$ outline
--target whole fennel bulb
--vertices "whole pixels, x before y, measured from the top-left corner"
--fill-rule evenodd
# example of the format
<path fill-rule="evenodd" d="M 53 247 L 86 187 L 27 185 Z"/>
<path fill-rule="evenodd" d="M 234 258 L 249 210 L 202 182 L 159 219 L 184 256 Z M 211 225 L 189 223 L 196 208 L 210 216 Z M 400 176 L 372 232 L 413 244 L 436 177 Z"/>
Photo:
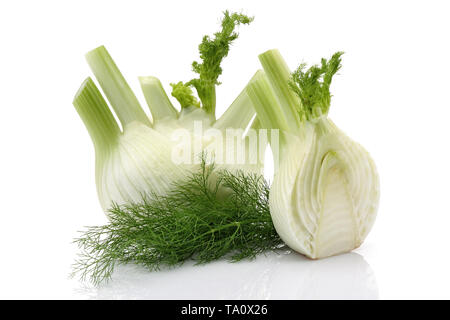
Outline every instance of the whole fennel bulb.
<path fill-rule="evenodd" d="M 379 179 L 375 165 L 368 152 L 360 145 L 352 140 L 335 125 L 327 116 L 331 97 L 329 89 L 332 77 L 340 68 L 342 52 L 336 53 L 329 61 L 322 59 L 321 64 L 306 70 L 303 63 L 292 75 L 277 50 L 271 50 L 259 55 L 264 70 L 257 73 L 246 88 L 253 102 L 259 119 L 263 127 L 280 130 L 280 153 L 274 155 L 278 160 L 279 165 L 275 174 L 269 197 L 271 215 L 278 234 L 289 247 L 313 259 L 322 258 L 350 251 L 360 246 L 373 226 L 377 211 L 379 199 Z"/>
<path fill-rule="evenodd" d="M 185 83 L 172 84 L 173 88 L 172 95 L 181 103 L 181 111 L 175 109 L 158 79 L 154 77 L 139 77 L 144 96 L 152 115 L 152 120 L 146 115 L 128 84 L 104 46 L 94 49 L 85 56 L 96 78 L 121 124 L 120 129 L 109 107 L 91 78 L 85 80 L 75 97 L 73 103 L 88 130 L 95 147 L 96 161 L 96 178 L 97 192 L 102 208 L 107 212 L 114 203 L 118 205 L 140 202 L 143 196 L 150 194 L 164 195 L 176 183 L 185 179 L 187 174 L 198 169 L 200 162 L 200 156 L 205 150 L 214 156 L 216 141 L 202 132 L 213 128 L 221 133 L 230 128 L 243 129 L 248 127 L 255 115 L 251 102 L 244 90 L 222 116 L 216 122 L 215 111 L 216 104 L 215 93 L 218 78 L 222 71 L 220 64 L 228 52 L 230 44 L 238 37 L 234 30 L 239 24 L 248 24 L 253 20 L 245 15 L 225 12 L 222 22 L 222 31 L 215 34 L 213 40 L 206 36 L 199 47 L 202 63 L 193 62 L 194 70 L 200 77 Z M 188 139 L 188 143 L 193 146 L 188 151 L 188 161 L 181 163 L 175 162 L 177 142 L 172 138 L 175 133 L 181 131 Z M 234 169 L 260 173 L 262 169 L 262 161 L 250 162 L 246 160 L 244 163 L 230 166 Z M 197 91 L 200 101 L 193 96 L 192 87 Z M 203 131 L 197 134 L 195 128 L 199 123 Z M 250 158 L 249 149 L 244 150 L 246 159 Z M 255 121 L 253 127 L 259 124 Z"/>
<path fill-rule="evenodd" d="M 74 100 L 74 105 L 86 125 L 94 144 L 96 161 L 95 172 L 95 178 L 98 196 L 101 206 L 105 211 L 109 209 L 113 203 L 120 204 L 140 201 L 144 193 L 149 192 L 157 194 L 164 194 L 175 181 L 183 178 L 184 174 L 182 168 L 171 162 L 171 142 L 164 136 L 152 128 L 147 118 L 138 119 L 134 117 L 127 118 L 118 113 L 118 117 L 122 121 L 123 131 L 121 131 L 108 106 L 92 80 L 88 78 L 82 85 Z"/>

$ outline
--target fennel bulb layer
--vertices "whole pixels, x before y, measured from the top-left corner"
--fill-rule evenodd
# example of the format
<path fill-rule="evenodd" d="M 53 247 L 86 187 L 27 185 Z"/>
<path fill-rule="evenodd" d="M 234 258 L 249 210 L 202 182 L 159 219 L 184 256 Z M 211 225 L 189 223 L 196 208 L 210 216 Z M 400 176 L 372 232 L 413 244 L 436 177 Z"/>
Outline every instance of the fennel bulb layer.
<path fill-rule="evenodd" d="M 126 125 L 122 134 L 117 137 L 117 141 L 109 148 L 96 155 L 96 182 L 99 199 L 103 209 L 108 210 L 113 202 L 118 205 L 130 203 L 138 203 L 148 193 L 163 195 L 170 189 L 175 182 L 185 178 L 186 171 L 182 166 L 176 165 L 171 161 L 171 142 L 155 130 L 139 122 L 135 121 Z"/>

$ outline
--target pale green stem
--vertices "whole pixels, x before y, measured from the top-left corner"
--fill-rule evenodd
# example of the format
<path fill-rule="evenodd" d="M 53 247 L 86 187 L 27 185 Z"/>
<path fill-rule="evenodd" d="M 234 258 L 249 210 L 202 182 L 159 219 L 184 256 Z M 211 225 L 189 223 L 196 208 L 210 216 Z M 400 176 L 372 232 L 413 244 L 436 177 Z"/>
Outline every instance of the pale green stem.
<path fill-rule="evenodd" d="M 141 107 L 136 97 L 118 68 L 104 46 L 100 46 L 86 54 L 87 61 L 100 85 L 123 126 L 133 121 L 138 121 L 149 126 L 152 126 L 149 119 Z"/>
<path fill-rule="evenodd" d="M 200 99 L 202 104 L 202 108 L 215 119 L 216 119 L 215 111 L 216 107 L 216 88 L 215 84 L 212 84 L 205 87 L 206 88 L 201 88 L 200 85 L 196 86 L 194 85 L 196 88 L 198 96 Z"/>
<path fill-rule="evenodd" d="M 257 117 L 252 125 L 252 128 L 259 129 L 268 129 L 267 135 L 268 133 L 267 139 L 271 146 L 274 163 L 275 173 L 278 169 L 280 156 L 284 151 L 284 149 L 287 144 L 288 139 L 285 133 L 290 131 L 290 130 L 281 106 L 275 96 L 264 71 L 259 70 L 255 75 L 247 86 L 247 91 L 256 111 Z M 266 146 L 260 147 L 260 156 L 263 160 Z"/>
<path fill-rule="evenodd" d="M 140 84 L 145 97 L 147 103 L 150 109 L 154 122 L 163 119 L 177 119 L 178 113 L 170 101 L 159 79 L 155 77 L 148 76 L 146 77 L 139 77 Z"/>
<path fill-rule="evenodd" d="M 253 106 L 252 102 L 246 92 L 245 88 L 216 122 L 215 121 L 214 127 L 218 129 L 234 128 L 239 129 L 239 128 L 246 129 L 255 114 L 255 110 Z"/>
<path fill-rule="evenodd" d="M 250 128 L 256 130 L 263 129 L 263 128 L 260 121 L 258 117 L 256 116 L 254 119 Z"/>
<path fill-rule="evenodd" d="M 256 155 L 252 150 L 248 155 L 249 159 L 254 159 L 251 157 L 257 156 L 257 165 L 259 165 L 261 169 L 261 174 L 263 174 L 263 170 L 265 159 L 265 153 L 267 146 L 268 142 L 271 141 L 270 130 L 267 130 L 264 134 L 263 130 L 259 130 L 263 128 L 259 119 L 256 114 L 247 133 L 245 137 L 249 139 L 249 147 L 250 143 L 251 136 L 250 132 L 251 130 L 257 134 L 258 145 Z"/>
<path fill-rule="evenodd" d="M 259 55 L 259 58 L 267 77 L 281 107 L 281 109 L 286 119 L 288 125 L 291 130 L 297 129 L 300 125 L 300 119 L 299 114 L 300 102 L 299 98 L 295 95 L 289 87 L 288 83 L 291 77 L 291 73 L 287 65 L 278 50 L 274 49 Z"/>
<path fill-rule="evenodd" d="M 74 97 L 73 104 L 85 125 L 89 133 L 97 151 L 101 151 L 107 149 L 113 143 L 114 143 L 120 134 L 120 129 L 112 113 L 103 97 L 91 78 L 87 78 L 83 83 Z"/>
<path fill-rule="evenodd" d="M 280 105 L 273 93 L 273 91 L 263 70 L 258 70 L 250 81 L 246 88 L 248 96 L 252 102 L 258 117 L 261 127 L 267 129 L 273 129 L 290 130 L 284 114 Z"/>
<path fill-rule="evenodd" d="M 216 87 L 214 84 L 212 88 L 211 87 L 211 92 L 209 96 L 209 101 L 205 103 L 204 102 L 203 108 L 210 114 L 211 114 L 214 119 L 216 119 L 216 113 L 215 115 L 216 109 Z"/>

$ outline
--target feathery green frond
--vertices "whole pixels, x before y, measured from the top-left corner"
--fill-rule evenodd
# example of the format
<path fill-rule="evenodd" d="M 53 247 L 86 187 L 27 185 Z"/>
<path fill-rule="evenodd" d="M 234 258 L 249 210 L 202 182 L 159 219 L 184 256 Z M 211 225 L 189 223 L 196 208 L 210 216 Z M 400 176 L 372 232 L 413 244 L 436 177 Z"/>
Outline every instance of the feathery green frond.
<path fill-rule="evenodd" d="M 330 85 L 333 77 L 341 67 L 341 57 L 344 52 L 337 52 L 328 60 L 322 57 L 321 65 L 314 65 L 305 71 L 306 65 L 304 62 L 291 74 L 291 79 L 289 83 L 290 88 L 298 95 L 301 101 L 300 118 L 303 119 L 310 120 L 319 117 L 328 113 L 331 98 L 330 89 Z"/>
<path fill-rule="evenodd" d="M 110 278 L 114 269 L 117 264 L 133 263 L 141 265 L 151 270 L 157 270 L 161 267 L 179 265 L 190 258 L 200 263 L 205 263 L 225 256 L 232 261 L 237 261 L 255 256 L 268 250 L 275 250 L 283 244 L 276 232 L 271 219 L 268 200 L 270 187 L 261 175 L 248 175 L 241 172 L 234 173 L 215 170 L 213 165 L 207 165 L 203 159 L 200 171 L 191 175 L 185 182 L 176 184 L 170 193 L 163 197 L 144 196 L 142 202 L 113 207 L 109 212 L 110 221 L 107 225 L 88 228 L 76 242 L 83 252 L 74 267 L 74 272 L 81 274 L 82 279 L 89 278 L 92 282 L 97 284 Z"/>
<path fill-rule="evenodd" d="M 199 77 L 191 80 L 184 85 L 189 86 L 193 86 L 196 90 L 199 98 L 205 111 L 211 114 L 215 114 L 216 99 L 215 86 L 220 84 L 217 79 L 222 73 L 221 62 L 228 54 L 231 45 L 234 40 L 238 38 L 238 33 L 234 31 L 238 25 L 245 24 L 249 24 L 254 19 L 243 14 L 225 12 L 221 24 L 222 30 L 215 33 L 213 39 L 206 34 L 203 38 L 199 46 L 199 50 L 201 62 L 194 61 L 192 64 L 193 71 L 199 75 Z"/>
<path fill-rule="evenodd" d="M 175 83 L 171 83 L 172 90 L 171 95 L 176 98 L 179 102 L 182 108 L 193 106 L 198 107 L 200 107 L 200 103 L 193 94 L 192 89 L 187 85 L 180 81 L 181 82 Z"/>
<path fill-rule="evenodd" d="M 223 71 L 220 65 L 224 57 L 228 55 L 231 43 L 239 36 L 234 30 L 239 24 L 248 24 L 254 19 L 245 15 L 236 13 L 231 14 L 227 11 L 225 11 L 222 21 L 222 30 L 214 34 L 214 38 L 212 40 L 208 35 L 204 36 L 202 42 L 199 46 L 200 57 L 202 61 L 201 63 L 195 61 L 192 65 L 193 71 L 199 74 L 199 79 L 194 79 L 193 85 L 197 87 L 197 85 L 206 86 L 220 84 L 217 80 Z"/>

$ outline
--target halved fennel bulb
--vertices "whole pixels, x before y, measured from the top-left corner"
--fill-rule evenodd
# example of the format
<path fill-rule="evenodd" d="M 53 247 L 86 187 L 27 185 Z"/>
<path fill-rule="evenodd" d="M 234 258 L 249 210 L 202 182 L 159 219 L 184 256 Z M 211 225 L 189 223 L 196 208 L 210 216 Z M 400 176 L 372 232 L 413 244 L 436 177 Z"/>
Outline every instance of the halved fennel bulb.
<path fill-rule="evenodd" d="M 379 197 L 379 184 L 378 175 L 373 161 L 367 152 L 361 146 L 350 139 L 329 120 L 325 118 L 314 124 L 309 123 L 304 126 L 301 133 L 295 136 L 289 134 L 289 141 L 284 150 L 285 154 L 281 160 L 279 168 L 274 178 L 270 193 L 270 208 L 273 221 L 279 235 L 289 247 L 313 259 L 325 257 L 349 251 L 359 247 L 371 229 L 376 217 Z"/>
<path fill-rule="evenodd" d="M 305 71 L 304 63 L 292 75 L 277 50 L 271 50 L 259 56 L 265 71 L 259 70 L 246 87 L 263 128 L 280 129 L 279 154 L 274 154 L 277 165 L 269 198 L 271 215 L 277 231 L 289 247 L 313 259 L 326 257 L 350 251 L 360 246 L 373 226 L 377 211 L 379 199 L 379 178 L 374 162 L 366 150 L 348 137 L 327 117 L 331 97 L 329 88 L 333 75 L 339 70 L 342 52 L 336 54 L 328 61 L 322 58 L 321 65 L 312 67 Z"/>

